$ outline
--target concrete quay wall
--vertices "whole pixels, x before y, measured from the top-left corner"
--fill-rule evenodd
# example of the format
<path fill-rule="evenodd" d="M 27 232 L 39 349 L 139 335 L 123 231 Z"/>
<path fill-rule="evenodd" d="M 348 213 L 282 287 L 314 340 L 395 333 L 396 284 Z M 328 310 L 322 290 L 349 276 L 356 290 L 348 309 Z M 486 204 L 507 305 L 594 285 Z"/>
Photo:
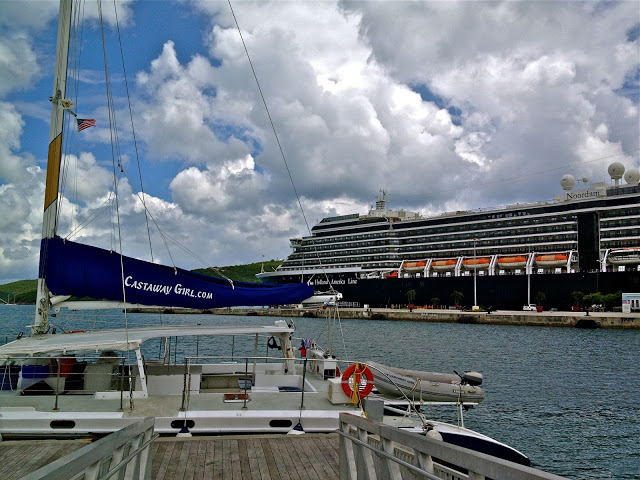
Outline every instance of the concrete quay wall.
<path fill-rule="evenodd" d="M 347 319 L 393 320 L 428 322 L 527 326 L 582 328 L 602 328 L 640 330 L 640 313 L 625 314 L 618 312 L 544 312 L 514 311 L 472 312 L 441 309 L 416 309 L 412 310 L 376 308 L 372 309 L 354 308 L 339 308 L 340 318 Z M 317 309 L 283 308 L 242 308 L 234 307 L 203 310 L 169 309 L 143 310 L 147 312 L 163 313 L 235 315 L 258 316 L 310 317 L 323 318 L 329 310 Z"/>

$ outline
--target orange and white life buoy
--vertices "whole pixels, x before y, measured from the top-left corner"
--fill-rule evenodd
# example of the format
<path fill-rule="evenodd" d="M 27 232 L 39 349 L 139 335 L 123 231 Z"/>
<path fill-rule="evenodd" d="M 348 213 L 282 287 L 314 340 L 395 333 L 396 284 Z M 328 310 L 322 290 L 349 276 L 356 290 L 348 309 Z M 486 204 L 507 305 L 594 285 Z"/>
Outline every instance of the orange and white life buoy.
<path fill-rule="evenodd" d="M 371 371 L 366 364 L 361 364 L 357 363 L 348 367 L 342 375 L 342 386 L 344 393 L 352 399 L 354 396 L 354 390 L 352 391 L 350 379 L 353 375 L 353 383 L 355 389 L 357 387 L 359 392 L 357 396 L 361 399 L 367 396 L 374 389 L 374 378 Z M 366 383 L 361 381 L 362 375 L 364 376 Z"/>

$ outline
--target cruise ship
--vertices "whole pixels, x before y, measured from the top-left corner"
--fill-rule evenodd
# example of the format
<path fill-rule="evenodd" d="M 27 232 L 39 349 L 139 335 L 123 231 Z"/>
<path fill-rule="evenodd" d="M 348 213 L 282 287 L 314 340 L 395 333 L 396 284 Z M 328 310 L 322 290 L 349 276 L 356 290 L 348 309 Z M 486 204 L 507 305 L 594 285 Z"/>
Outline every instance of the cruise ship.
<path fill-rule="evenodd" d="M 640 292 L 640 173 L 635 169 L 626 170 L 620 162 L 614 162 L 608 170 L 613 182 L 585 183 L 578 189 L 573 175 L 564 175 L 560 182 L 564 192 L 548 202 L 520 203 L 499 208 L 453 212 L 426 217 L 415 212 L 387 209 L 386 192 L 381 191 L 374 208 L 365 215 L 357 214 L 327 217 L 313 227 L 310 236 L 291 239 L 292 253 L 276 270 L 257 274 L 262 281 L 272 283 L 311 282 L 317 291 L 334 289 L 343 294 L 343 301 L 352 306 L 388 307 L 401 304 L 431 305 L 435 302 L 451 306 L 453 292 L 462 292 L 462 304 L 498 308 L 521 308 L 541 292 L 546 298 L 546 308 L 567 309 L 573 307 L 572 292 L 593 293 Z M 411 300 L 410 290 L 415 291 L 415 299 Z"/>

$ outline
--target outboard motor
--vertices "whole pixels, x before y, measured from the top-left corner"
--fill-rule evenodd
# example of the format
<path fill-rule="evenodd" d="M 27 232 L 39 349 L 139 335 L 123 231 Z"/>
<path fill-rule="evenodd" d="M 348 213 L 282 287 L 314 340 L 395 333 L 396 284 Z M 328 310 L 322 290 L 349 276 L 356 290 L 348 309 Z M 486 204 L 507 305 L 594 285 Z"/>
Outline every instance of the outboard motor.
<path fill-rule="evenodd" d="M 473 371 L 467 371 L 460 375 L 461 379 L 461 383 L 464 385 L 477 386 L 481 385 L 483 381 L 483 377 L 481 373 Z"/>

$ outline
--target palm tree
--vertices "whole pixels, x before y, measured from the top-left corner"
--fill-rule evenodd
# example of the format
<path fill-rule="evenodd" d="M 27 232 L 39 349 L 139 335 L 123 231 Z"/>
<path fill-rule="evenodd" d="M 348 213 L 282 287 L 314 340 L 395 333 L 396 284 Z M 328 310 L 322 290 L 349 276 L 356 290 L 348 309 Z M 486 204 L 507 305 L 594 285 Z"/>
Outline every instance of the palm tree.
<path fill-rule="evenodd" d="M 408 301 L 409 304 L 412 304 L 416 296 L 416 291 L 413 289 L 406 291 L 406 294 Z"/>
<path fill-rule="evenodd" d="M 408 301 L 408 307 L 411 312 L 413 308 L 413 302 L 416 296 L 416 291 L 413 289 L 407 291 L 406 294 Z"/>
<path fill-rule="evenodd" d="M 461 292 L 456 290 L 451 294 L 452 299 L 453 298 L 455 306 L 456 305 L 460 305 L 460 303 L 462 300 L 464 296 L 465 295 Z"/>

